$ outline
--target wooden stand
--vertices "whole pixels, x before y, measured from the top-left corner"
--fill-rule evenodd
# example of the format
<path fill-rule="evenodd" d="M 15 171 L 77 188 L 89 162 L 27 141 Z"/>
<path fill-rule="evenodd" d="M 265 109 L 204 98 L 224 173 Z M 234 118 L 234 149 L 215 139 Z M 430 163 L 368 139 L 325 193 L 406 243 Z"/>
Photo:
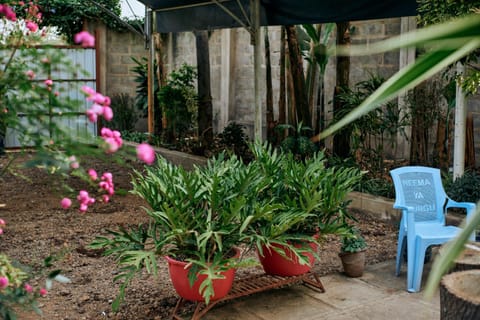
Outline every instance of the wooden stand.
<path fill-rule="evenodd" d="M 212 301 L 207 305 L 202 302 L 197 302 L 195 310 L 192 316 L 191 320 L 198 320 L 208 312 L 208 311 L 219 303 L 245 296 L 264 291 L 297 283 L 301 283 L 313 289 L 318 290 L 323 293 L 325 289 L 317 274 L 310 272 L 306 274 L 298 276 L 287 277 L 273 276 L 265 274 L 261 274 L 247 277 L 234 281 L 232 289 L 227 296 L 221 299 Z M 172 319 L 180 320 L 184 319 L 177 314 L 186 301 L 180 297 L 173 312 Z"/>
<path fill-rule="evenodd" d="M 444 276 L 441 281 L 440 292 L 441 320 L 458 320 L 456 319 L 469 320 L 480 319 L 480 270 L 468 270 L 451 273 Z"/>

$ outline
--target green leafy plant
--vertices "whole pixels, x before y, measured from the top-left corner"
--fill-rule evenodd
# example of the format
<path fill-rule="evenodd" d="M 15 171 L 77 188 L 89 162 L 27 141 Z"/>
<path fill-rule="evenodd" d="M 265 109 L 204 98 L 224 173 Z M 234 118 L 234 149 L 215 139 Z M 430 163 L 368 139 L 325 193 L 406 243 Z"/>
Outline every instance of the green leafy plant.
<path fill-rule="evenodd" d="M 318 232 L 321 236 L 328 234 L 341 234 L 347 231 L 347 222 L 353 219 L 347 209 L 348 201 L 346 196 L 360 180 L 361 176 L 360 171 L 354 168 L 336 167 L 326 167 L 326 159 L 320 151 L 304 161 L 298 161 L 293 155 L 278 152 L 271 147 L 258 145 L 253 146 L 254 159 L 250 164 L 259 168 L 260 173 L 268 182 L 268 187 L 257 194 L 260 199 L 270 199 L 275 204 L 280 206 L 279 210 L 275 211 L 273 215 L 265 217 L 257 222 L 257 243 L 270 242 L 274 239 L 286 242 L 309 238 Z"/>
<path fill-rule="evenodd" d="M 130 132 L 134 130 L 138 117 L 137 113 L 134 107 L 134 99 L 127 94 L 116 94 L 111 97 L 111 107 L 114 112 L 115 116 L 111 121 L 109 125 L 115 128 L 120 131 L 128 131 Z"/>
<path fill-rule="evenodd" d="M 352 227 L 351 232 L 351 233 L 341 238 L 341 252 L 344 252 L 353 253 L 361 251 L 367 248 L 367 244 L 365 240 L 361 235 L 358 229 Z"/>
<path fill-rule="evenodd" d="M 394 148 L 398 133 L 403 133 L 405 137 L 404 127 L 410 122 L 407 116 L 401 117 L 395 102 L 389 101 L 378 108 L 366 114 L 343 128 L 342 131 L 346 131 L 350 137 L 351 145 L 351 155 L 360 166 L 369 168 L 370 171 L 383 172 L 383 167 L 385 154 L 384 150 L 387 143 L 390 147 Z M 370 74 L 368 79 L 355 84 L 354 88 L 341 88 L 341 92 L 336 97 L 342 105 L 342 109 L 335 113 L 334 121 L 337 121 L 358 106 L 382 84 L 385 80 L 381 77 Z"/>
<path fill-rule="evenodd" d="M 125 287 L 137 272 L 144 268 L 149 272 L 156 273 L 157 256 L 167 255 L 176 259 L 185 261 L 192 265 L 190 276 L 192 283 L 197 273 L 207 275 L 201 286 L 203 296 L 208 303 L 213 294 L 213 281 L 218 273 L 228 267 L 237 267 L 243 265 L 238 260 L 231 257 L 232 249 L 249 240 L 247 231 L 249 225 L 265 214 L 275 210 L 275 206 L 269 205 L 267 201 L 260 200 L 255 196 L 261 189 L 266 187 L 265 182 L 253 166 L 247 166 L 236 156 L 226 157 L 221 155 L 211 159 L 205 167 L 197 167 L 188 172 L 180 166 L 174 166 L 161 157 L 155 166 L 146 168 L 144 172 L 135 172 L 133 179 L 133 193 L 143 198 L 150 205 L 145 210 L 150 219 L 149 224 L 135 228 L 123 229 L 119 231 L 109 231 L 110 237 L 99 237 L 90 246 L 94 248 L 106 248 L 106 255 L 113 255 L 119 263 L 121 274 L 115 278 L 124 280 L 120 293 L 112 306 L 116 309 L 123 298 Z"/>
<path fill-rule="evenodd" d="M 238 156 L 245 160 L 250 157 L 248 141 L 248 138 L 244 131 L 245 127 L 241 125 L 234 122 L 230 122 L 219 135 L 220 143 L 228 150 L 230 150 Z"/>
<path fill-rule="evenodd" d="M 311 134 L 313 130 L 309 127 L 306 126 L 301 122 L 295 127 L 289 124 L 281 124 L 276 127 L 276 130 L 282 130 L 289 129 L 294 132 L 293 134 L 288 136 L 280 143 L 280 147 L 283 152 L 291 153 L 303 159 L 306 157 L 312 156 L 317 150 L 316 146 L 310 139 Z"/>
<path fill-rule="evenodd" d="M 449 176 L 445 181 L 445 190 L 448 195 L 454 200 L 460 202 L 470 202 L 477 203 L 480 199 L 480 175 L 473 171 L 466 171 L 462 176 L 457 178 L 454 181 L 452 176 Z"/>
<path fill-rule="evenodd" d="M 54 281 L 65 283 L 69 283 L 71 280 L 61 275 L 61 270 L 52 270 L 53 263 L 56 259 L 53 255 L 44 259 L 43 264 L 36 272 L 32 272 L 31 267 L 22 265 L 15 261 L 12 262 L 7 255 L 0 253 L 0 317 L 3 319 L 16 320 L 19 306 L 26 310 L 33 311 L 39 315 L 43 314 L 39 306 L 38 299 L 45 296 L 52 287 Z M 34 288 L 30 283 L 35 278 L 46 278 L 44 287 Z"/>
<path fill-rule="evenodd" d="M 100 0 L 84 2 L 77 0 L 35 0 L 42 10 L 42 25 L 49 26 L 57 26 L 64 35 L 68 36 L 71 43 L 72 41 L 72 36 L 82 30 L 85 19 L 98 19 L 102 21 L 109 27 L 113 29 L 122 30 L 122 25 L 119 20 L 121 9 L 119 0 Z M 110 11 L 113 14 L 108 14 L 106 10 Z"/>
<path fill-rule="evenodd" d="M 181 135 L 196 128 L 196 118 L 193 116 L 197 114 L 197 97 L 195 92 L 194 81 L 196 77 L 196 72 L 192 66 L 184 64 L 177 70 L 170 73 L 166 84 L 159 89 L 158 96 L 161 109 L 166 119 L 166 126 L 163 130 L 163 135 L 167 143 L 172 143 Z"/>
<path fill-rule="evenodd" d="M 132 68 L 132 72 L 136 74 L 135 80 L 136 84 L 136 92 L 135 105 L 138 111 L 140 111 L 145 118 L 148 112 L 148 62 L 146 58 L 139 60 L 133 57 L 132 58 L 136 65 Z M 154 110 L 158 110 L 159 106 L 158 100 L 158 96 L 159 86 L 157 77 L 154 77 L 153 94 L 154 92 Z M 157 120 L 162 118 L 155 119 L 157 125 L 160 125 L 160 121 Z"/>

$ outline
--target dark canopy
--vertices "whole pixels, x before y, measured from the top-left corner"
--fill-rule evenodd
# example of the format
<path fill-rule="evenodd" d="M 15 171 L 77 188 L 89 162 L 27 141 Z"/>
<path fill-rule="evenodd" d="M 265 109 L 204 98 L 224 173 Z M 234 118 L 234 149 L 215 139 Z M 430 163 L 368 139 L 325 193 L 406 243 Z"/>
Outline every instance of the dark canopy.
<path fill-rule="evenodd" d="M 260 0 L 260 9 L 261 25 L 286 25 L 365 20 L 416 15 L 416 0 L 279 0 Z M 173 32 L 250 26 L 250 0 L 138 0 L 156 11 L 157 32 Z"/>

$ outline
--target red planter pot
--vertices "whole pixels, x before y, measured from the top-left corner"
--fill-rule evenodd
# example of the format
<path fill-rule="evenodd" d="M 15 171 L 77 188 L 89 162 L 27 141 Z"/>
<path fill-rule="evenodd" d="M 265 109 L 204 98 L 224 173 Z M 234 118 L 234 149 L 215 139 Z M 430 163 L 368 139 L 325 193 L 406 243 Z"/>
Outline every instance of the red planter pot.
<path fill-rule="evenodd" d="M 293 276 L 305 274 L 310 271 L 314 264 L 315 258 L 312 253 L 304 253 L 304 255 L 308 257 L 309 263 L 302 265 L 300 264 L 296 255 L 289 249 L 284 246 L 277 244 L 272 244 L 272 246 L 284 250 L 288 259 L 276 252 L 273 248 L 269 248 L 265 246 L 262 247 L 263 255 L 258 254 L 260 262 L 266 274 L 281 276 Z M 293 245 L 298 248 L 307 245 L 315 252 L 318 250 L 318 245 L 314 242 L 310 242 L 303 244 Z"/>
<path fill-rule="evenodd" d="M 206 275 L 198 275 L 192 287 L 187 277 L 190 268 L 186 268 L 187 262 L 179 261 L 167 256 L 166 259 L 168 263 L 170 277 L 175 290 L 180 297 L 190 301 L 205 301 L 199 289 L 202 282 L 206 279 Z M 214 296 L 210 298 L 211 301 L 220 299 L 226 296 L 230 290 L 232 286 L 236 270 L 233 268 L 221 273 L 224 277 L 224 279 L 213 279 Z M 240 250 L 236 248 L 235 256 L 237 259 L 240 255 Z"/>

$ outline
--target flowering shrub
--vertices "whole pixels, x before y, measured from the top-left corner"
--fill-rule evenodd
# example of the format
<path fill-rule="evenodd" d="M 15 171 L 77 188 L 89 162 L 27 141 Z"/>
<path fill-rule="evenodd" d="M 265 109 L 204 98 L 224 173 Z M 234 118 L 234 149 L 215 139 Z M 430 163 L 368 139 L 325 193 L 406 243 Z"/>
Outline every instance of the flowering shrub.
<path fill-rule="evenodd" d="M 78 67 L 74 65 L 57 49 L 47 46 L 36 46 L 49 37 L 48 29 L 39 27 L 42 17 L 39 7 L 33 2 L 26 3 L 22 1 L 0 1 L 0 142 L 5 137 L 7 128 L 16 132 L 23 147 L 31 147 L 36 151 L 35 160 L 25 164 L 44 168 L 50 172 L 74 175 L 95 186 L 99 194 L 99 198 L 85 190 L 80 190 L 76 196 L 77 204 L 68 197 L 61 199 L 58 204 L 65 209 L 77 206 L 80 213 L 84 213 L 99 200 L 107 204 L 115 193 L 113 176 L 109 171 L 99 175 L 94 168 L 83 169 L 80 159 L 82 155 L 97 156 L 118 153 L 123 144 L 122 136 L 118 131 L 105 127 L 101 129 L 101 137 L 76 134 L 59 122 L 51 121 L 55 117 L 59 118 L 77 113 L 82 103 L 69 98 L 63 93 L 66 89 L 60 81 L 56 81 L 52 74 L 69 74 L 78 75 Z M 34 289 L 28 282 L 31 275 L 12 264 L 8 256 L 0 252 L 0 319 L 15 319 L 14 307 L 18 305 L 40 312 L 37 305 L 37 298 L 45 296 L 53 280 L 69 282 L 55 270 L 47 275 L 47 282 L 45 288 Z M 112 120 L 114 115 L 110 104 L 112 100 L 86 85 L 80 89 L 85 95 L 85 99 L 92 104 L 85 112 L 85 120 L 95 124 L 100 117 L 107 122 Z M 143 143 L 136 149 L 137 158 L 148 164 L 154 163 L 155 153 L 150 145 Z M 85 30 L 74 36 L 74 41 L 83 47 L 93 47 L 96 39 Z M 45 267 L 51 267 L 52 258 L 46 258 Z M 0 235 L 6 223 L 0 218 Z M 22 13 L 23 19 L 16 18 L 18 12 Z M 124 150 L 122 155 L 129 156 L 129 150 Z M 93 144 L 99 148 L 92 148 Z"/>

